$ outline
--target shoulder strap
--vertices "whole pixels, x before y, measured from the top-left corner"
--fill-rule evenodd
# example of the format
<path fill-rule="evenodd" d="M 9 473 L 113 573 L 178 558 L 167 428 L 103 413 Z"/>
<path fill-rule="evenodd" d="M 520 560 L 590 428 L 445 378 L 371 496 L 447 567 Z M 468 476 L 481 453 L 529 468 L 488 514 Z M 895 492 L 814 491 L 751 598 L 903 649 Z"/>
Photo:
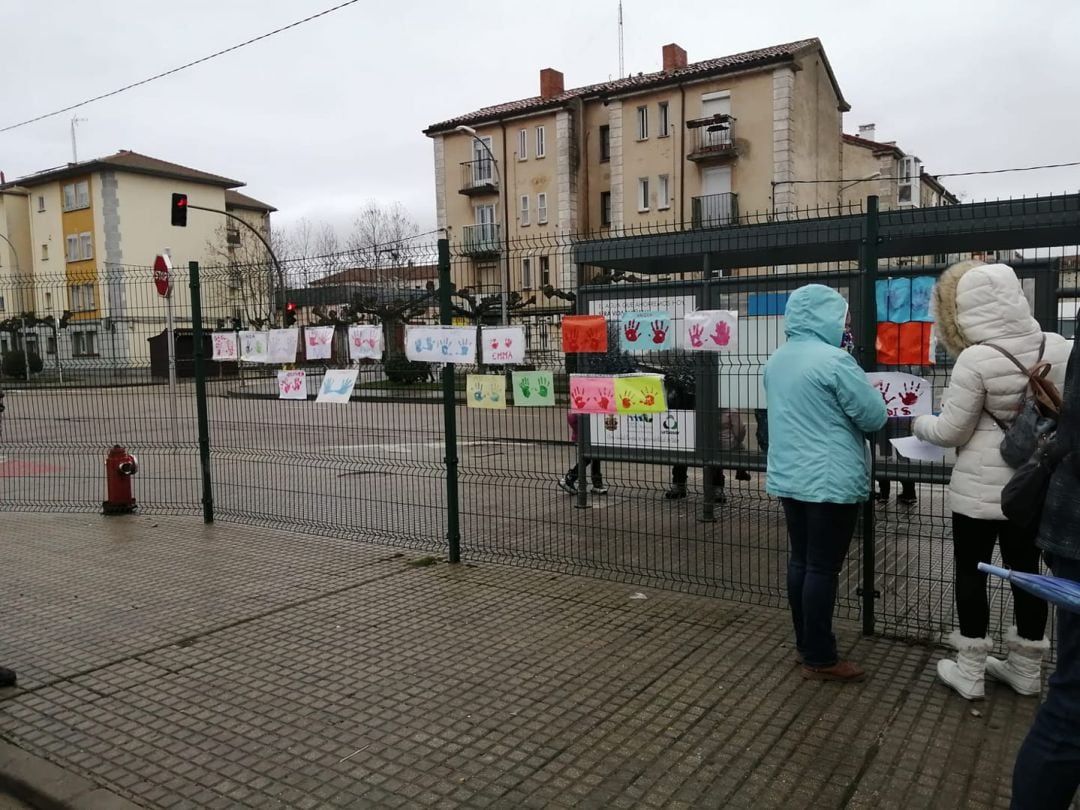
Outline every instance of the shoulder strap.
<path fill-rule="evenodd" d="M 1028 377 L 1032 376 L 1030 370 L 1026 367 L 1011 353 L 1002 347 L 986 341 L 983 345 L 995 349 L 1006 357 L 1023 373 Z M 1038 360 L 1042 359 L 1045 343 L 1045 334 L 1039 352 Z"/>

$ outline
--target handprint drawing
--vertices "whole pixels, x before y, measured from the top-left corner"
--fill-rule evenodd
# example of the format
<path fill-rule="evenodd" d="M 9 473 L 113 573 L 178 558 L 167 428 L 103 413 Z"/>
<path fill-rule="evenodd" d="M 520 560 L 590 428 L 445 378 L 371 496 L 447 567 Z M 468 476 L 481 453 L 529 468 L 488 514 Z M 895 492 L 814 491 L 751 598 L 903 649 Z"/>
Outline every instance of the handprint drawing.
<path fill-rule="evenodd" d="M 530 380 L 526 377 L 522 377 L 519 382 L 519 388 L 524 398 L 531 398 L 531 387 Z"/>
<path fill-rule="evenodd" d="M 433 351 L 435 347 L 435 343 L 433 337 L 427 337 L 424 341 L 424 347 L 428 352 Z"/>
<path fill-rule="evenodd" d="M 481 401 L 485 398 L 483 392 L 479 387 L 473 390 L 473 397 L 475 401 Z"/>
<path fill-rule="evenodd" d="M 472 345 L 470 341 L 466 339 L 462 339 L 458 341 L 459 347 L 459 355 L 463 356 L 467 356 L 470 352 L 472 348 Z"/>
<path fill-rule="evenodd" d="M 508 349 L 512 346 L 513 342 L 512 338 L 508 337 L 503 340 L 504 347 Z"/>
<path fill-rule="evenodd" d="M 713 333 L 708 337 L 718 346 L 725 346 L 729 345 L 731 337 L 731 330 L 727 323 L 723 321 L 717 321 L 715 325 Z"/>
<path fill-rule="evenodd" d="M 548 397 L 549 387 L 549 381 L 547 377 L 539 379 L 538 391 L 539 395 L 544 398 Z"/>
<path fill-rule="evenodd" d="M 585 394 L 585 390 L 579 387 L 574 387 L 571 392 L 571 398 L 575 409 L 581 411 L 587 406 L 589 399 Z"/>
<path fill-rule="evenodd" d="M 640 336 L 639 330 L 640 326 L 639 322 L 635 320 L 628 320 L 624 327 L 624 335 L 627 341 L 632 342 L 637 342 Z"/>
<path fill-rule="evenodd" d="M 704 327 L 699 324 L 693 324 L 689 330 L 689 336 L 692 347 L 697 348 L 703 347 L 704 343 L 703 339 Z"/>
<path fill-rule="evenodd" d="M 896 400 L 897 396 L 893 393 L 890 397 L 891 384 L 887 382 L 879 382 L 874 385 L 879 389 L 879 390 L 886 405 Z"/>
<path fill-rule="evenodd" d="M 900 399 L 903 405 L 907 406 L 911 406 L 917 403 L 921 389 L 921 383 L 905 382 L 900 393 Z"/>
<path fill-rule="evenodd" d="M 450 354 L 450 341 L 448 338 L 444 338 L 439 341 L 439 347 L 441 354 L 445 356 Z"/>
<path fill-rule="evenodd" d="M 651 324 L 652 332 L 652 342 L 657 345 L 664 343 L 670 326 L 668 323 L 660 320 L 656 320 Z"/>
<path fill-rule="evenodd" d="M 624 410 L 628 410 L 632 407 L 633 403 L 632 399 L 629 395 L 624 393 L 620 398 L 621 405 Z"/>

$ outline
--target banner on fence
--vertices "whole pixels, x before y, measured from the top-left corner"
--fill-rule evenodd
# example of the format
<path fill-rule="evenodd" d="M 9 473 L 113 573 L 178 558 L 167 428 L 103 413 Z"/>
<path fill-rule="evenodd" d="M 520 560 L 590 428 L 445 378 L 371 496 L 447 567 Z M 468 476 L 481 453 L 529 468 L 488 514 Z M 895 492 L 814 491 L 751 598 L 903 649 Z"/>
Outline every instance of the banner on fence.
<path fill-rule="evenodd" d="M 514 392 L 514 404 L 518 407 L 542 407 L 555 405 L 553 378 L 552 373 L 547 371 L 513 371 L 512 376 L 512 381 Z"/>
<path fill-rule="evenodd" d="M 722 310 L 701 310 L 687 314 L 684 320 L 684 345 L 688 350 L 721 352 L 732 351 L 738 346 L 738 315 L 736 311 Z"/>
<path fill-rule="evenodd" d="M 216 332 L 212 334 L 212 360 L 219 361 L 234 361 L 238 359 L 239 355 L 237 341 L 237 334 L 234 332 Z"/>
<path fill-rule="evenodd" d="M 506 409 L 505 375 L 500 374 L 484 375 L 480 374 L 469 374 L 466 380 L 466 394 L 467 406 L 473 408 Z"/>
<path fill-rule="evenodd" d="M 383 330 L 381 325 L 361 325 L 349 327 L 348 333 L 349 339 L 349 355 L 351 360 L 366 359 L 381 360 L 383 355 L 384 345 Z"/>
<path fill-rule="evenodd" d="M 483 328 L 481 338 L 482 360 L 483 364 L 518 364 L 524 362 L 525 354 L 525 335 L 524 328 L 520 326 Z"/>
<path fill-rule="evenodd" d="M 663 379 L 661 375 L 648 374 L 615 377 L 615 389 L 616 411 L 621 414 L 663 413 L 667 408 Z"/>
<path fill-rule="evenodd" d="M 657 351 L 670 349 L 672 345 L 671 331 L 672 323 L 672 315 L 668 312 L 656 310 L 652 311 L 637 311 L 624 313 L 620 319 L 620 344 L 624 351 Z"/>
<path fill-rule="evenodd" d="M 866 374 L 868 382 L 880 392 L 885 403 L 890 418 L 908 418 L 932 413 L 932 385 L 925 379 L 910 374 L 897 372 L 873 372 Z"/>
<path fill-rule="evenodd" d="M 268 363 L 268 333 L 264 331 L 241 331 L 239 335 L 240 345 L 240 359 L 246 362 L 257 363 Z"/>
<path fill-rule="evenodd" d="M 660 414 L 644 414 L 608 416 L 593 415 L 590 419 L 590 440 L 593 445 L 611 447 L 691 452 L 695 450 L 695 412 L 690 410 L 675 410 Z"/>
<path fill-rule="evenodd" d="M 599 315 L 565 315 L 562 320 L 561 328 L 563 349 L 563 353 L 605 353 L 608 349 L 608 339 L 606 319 Z"/>
<path fill-rule="evenodd" d="M 288 364 L 296 361 L 299 333 L 298 329 L 292 328 L 290 329 L 272 329 L 269 334 L 268 362 L 274 364 Z"/>
<path fill-rule="evenodd" d="M 343 404 L 349 402 L 358 376 L 358 370 L 327 370 L 323 379 L 316 401 L 318 403 L 332 403 Z"/>
<path fill-rule="evenodd" d="M 570 411 L 574 413 L 595 414 L 612 414 L 616 413 L 615 400 L 615 378 L 610 376 L 597 376 L 570 374 Z"/>
<path fill-rule="evenodd" d="M 294 400 L 306 400 L 307 396 L 306 385 L 306 373 L 302 370 L 284 370 L 277 372 L 278 394 L 279 399 Z"/>
<path fill-rule="evenodd" d="M 305 355 L 307 360 L 317 360 L 330 359 L 332 352 L 332 344 L 335 330 L 335 326 L 320 326 L 312 327 L 305 327 Z"/>
<path fill-rule="evenodd" d="M 421 362 L 431 362 L 465 364 L 472 364 L 476 362 L 476 330 L 471 327 L 437 326 L 408 326 L 406 334 L 406 355 L 409 360 Z"/>

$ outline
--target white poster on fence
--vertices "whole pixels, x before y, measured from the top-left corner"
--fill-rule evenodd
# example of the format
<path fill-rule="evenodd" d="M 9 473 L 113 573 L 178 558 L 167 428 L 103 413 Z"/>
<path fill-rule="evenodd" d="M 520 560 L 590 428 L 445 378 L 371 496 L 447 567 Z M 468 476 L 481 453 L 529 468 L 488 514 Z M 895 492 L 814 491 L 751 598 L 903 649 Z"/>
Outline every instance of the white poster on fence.
<path fill-rule="evenodd" d="M 693 451 L 695 447 L 695 412 L 690 410 L 675 410 L 663 413 L 647 414 L 590 415 L 590 442 L 596 446 L 652 449 L 674 451 Z"/>
<path fill-rule="evenodd" d="M 284 370 L 277 372 L 279 399 L 294 400 L 306 400 L 307 396 L 305 370 Z"/>
<path fill-rule="evenodd" d="M 474 327 L 432 326 L 408 326 L 406 334 L 406 356 L 410 361 L 468 364 L 476 363 L 476 331 Z"/>
<path fill-rule="evenodd" d="M 687 314 L 693 311 L 696 305 L 694 295 L 657 295 L 652 296 L 608 298 L 601 300 L 589 300 L 588 305 L 589 314 L 604 315 L 611 322 L 620 323 L 623 315 L 630 312 L 661 311 L 670 314 L 670 334 L 667 338 L 671 349 L 683 349 L 687 347 L 684 336 L 684 319 Z M 650 340 L 652 333 L 650 323 L 649 330 Z"/>
<path fill-rule="evenodd" d="M 322 326 L 310 327 L 304 329 L 305 345 L 305 355 L 307 360 L 317 360 L 330 359 L 332 351 L 332 344 L 335 330 L 335 326 Z"/>
<path fill-rule="evenodd" d="M 349 402 L 358 376 L 358 370 L 327 370 L 324 377 L 316 399 L 316 403 L 336 403 L 341 404 Z"/>
<path fill-rule="evenodd" d="M 873 372 L 866 374 L 868 382 L 880 392 L 885 402 L 889 418 L 909 418 L 932 413 L 933 388 L 929 381 L 911 374 L 896 372 Z"/>
<path fill-rule="evenodd" d="M 237 340 L 237 334 L 234 332 L 216 332 L 212 334 L 212 359 L 216 361 L 233 361 L 237 360 L 239 356 Z"/>
<path fill-rule="evenodd" d="M 717 355 L 719 378 L 719 407 L 741 410 L 762 409 L 766 407 L 766 397 L 763 384 L 763 373 L 764 365 L 774 351 L 786 342 L 783 316 L 754 316 L 739 318 L 737 326 L 737 350 Z"/>
<path fill-rule="evenodd" d="M 736 350 L 738 343 L 738 312 L 730 310 L 700 310 L 684 316 L 684 324 L 683 347 L 693 351 L 730 352 Z"/>
<path fill-rule="evenodd" d="M 257 363 L 268 363 L 268 332 L 262 331 L 241 331 L 239 335 L 240 345 L 240 359 L 246 362 Z"/>
<path fill-rule="evenodd" d="M 269 333 L 268 362 L 275 364 L 288 364 L 296 361 L 299 332 L 295 327 L 290 329 L 272 329 Z"/>
<path fill-rule="evenodd" d="M 483 328 L 481 337 L 482 359 L 483 364 L 519 364 L 524 362 L 525 354 L 525 335 L 524 328 L 520 326 Z"/>
<path fill-rule="evenodd" d="M 378 360 L 382 358 L 384 345 L 382 325 L 360 325 L 349 327 L 349 355 L 351 360 L 366 359 Z"/>

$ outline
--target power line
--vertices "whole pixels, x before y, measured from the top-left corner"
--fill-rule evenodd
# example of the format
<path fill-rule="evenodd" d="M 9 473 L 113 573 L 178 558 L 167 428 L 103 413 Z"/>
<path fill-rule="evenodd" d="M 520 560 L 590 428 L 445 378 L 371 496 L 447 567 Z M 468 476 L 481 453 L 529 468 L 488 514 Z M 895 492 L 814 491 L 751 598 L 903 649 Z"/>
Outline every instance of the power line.
<path fill-rule="evenodd" d="M 84 106 L 119 94 L 182 71 L 304 24 L 361 1 L 359 0 L 346 0 L 335 6 L 284 26 L 182 65 L 80 102 L 21 122 L 0 128 L 0 133 L 9 131 L 71 111 Z"/>
<path fill-rule="evenodd" d="M 935 178 L 972 176 L 979 175 L 989 175 L 1080 166 L 1080 161 L 1039 165 L 1034 166 L 973 171 L 944 173 L 926 173 L 927 177 Z M 814 179 L 781 181 L 773 181 L 773 185 L 835 183 L 851 183 L 872 182 L 876 180 L 907 180 L 912 178 L 901 176 L 875 176 L 860 178 Z"/>

